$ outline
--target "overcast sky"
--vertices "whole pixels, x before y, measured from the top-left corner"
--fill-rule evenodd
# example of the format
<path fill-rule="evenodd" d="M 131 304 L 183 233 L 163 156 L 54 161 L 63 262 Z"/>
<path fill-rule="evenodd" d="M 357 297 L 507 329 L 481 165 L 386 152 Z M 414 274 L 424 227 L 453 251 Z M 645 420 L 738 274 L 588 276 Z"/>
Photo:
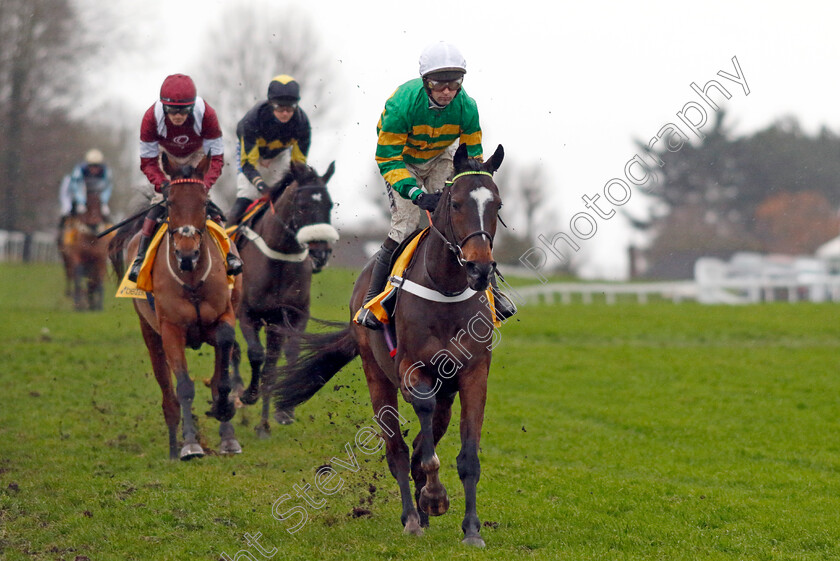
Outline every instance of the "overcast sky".
<path fill-rule="evenodd" d="M 704 108 L 710 120 L 714 112 L 689 85 L 717 80 L 732 97 L 726 102 L 714 91 L 710 97 L 726 108 L 737 133 L 750 133 L 788 115 L 797 117 L 809 133 L 824 125 L 838 132 L 840 120 L 837 60 L 840 49 L 838 9 L 828 2 L 739 2 L 735 1 L 673 2 L 550 2 L 532 0 L 434 3 L 381 1 L 281 0 L 240 2 L 243 10 L 295 10 L 307 13 L 341 71 L 344 88 L 337 94 L 345 120 L 338 131 L 314 131 L 309 163 L 321 171 L 334 159 L 338 168 L 330 186 L 339 207 L 338 225 L 358 223 L 367 213 L 360 179 L 372 165 L 376 123 L 385 100 L 399 84 L 417 75 L 417 58 L 424 45 L 442 39 L 457 44 L 467 59 L 466 89 L 479 105 L 486 154 L 502 143 L 508 160 L 519 165 L 541 163 L 558 219 L 540 228 L 547 239 L 560 232 L 585 234 L 591 224 L 585 220 L 570 224 L 571 217 L 587 211 L 597 229 L 589 239 L 576 238 L 587 257 L 584 272 L 587 277 L 622 279 L 627 272 L 626 247 L 634 237 L 619 214 L 607 219 L 585 206 L 582 196 L 601 195 L 601 212 L 619 207 L 604 203 L 603 186 L 614 177 L 625 178 L 625 164 L 637 153 L 633 139 L 650 140 L 667 123 L 685 126 L 676 114 L 693 102 Z M 138 128 L 142 111 L 156 98 L 162 78 L 173 72 L 194 73 L 200 58 L 212 57 L 212 46 L 203 45 L 204 24 L 217 18 L 224 0 L 191 0 L 174 3 L 162 0 L 117 1 L 125 6 L 126 18 L 139 18 L 136 30 L 147 50 L 130 65 L 125 65 L 110 86 L 136 108 Z M 642 194 L 634 191 L 623 209 L 643 214 Z M 235 85 L 198 84 L 200 93 L 212 103 L 212 92 Z M 717 73 L 738 75 L 732 57 L 739 62 L 742 85 Z M 702 115 L 690 108 L 686 117 L 697 120 Z"/>

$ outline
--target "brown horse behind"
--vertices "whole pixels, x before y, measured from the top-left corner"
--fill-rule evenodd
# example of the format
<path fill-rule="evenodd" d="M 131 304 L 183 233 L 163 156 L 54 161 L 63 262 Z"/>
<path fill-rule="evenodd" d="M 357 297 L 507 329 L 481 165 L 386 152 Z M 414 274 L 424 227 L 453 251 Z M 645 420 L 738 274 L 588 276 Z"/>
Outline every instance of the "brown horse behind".
<path fill-rule="evenodd" d="M 501 200 L 492 176 L 504 159 L 501 145 L 486 164 L 467 157 L 465 144 L 460 146 L 454 157 L 455 178 L 445 189 L 432 219 L 432 229 L 418 245 L 412 265 L 405 272 L 397 300 L 394 332 L 397 343 L 392 356 L 383 331 L 370 331 L 352 322 L 340 332 L 306 336 L 300 361 L 282 370 L 276 393 L 278 407 L 300 404 L 326 384 L 332 376 L 357 355 L 361 356 L 376 420 L 383 430 L 388 465 L 399 486 L 402 502 L 401 520 L 406 533 L 421 535 L 430 515 L 441 515 L 448 509 L 449 499 L 439 477 L 440 462 L 434 449 L 448 428 L 453 400 L 458 393 L 461 405 L 460 435 L 462 448 L 457 458 L 457 470 L 465 492 L 464 543 L 483 547 L 476 507 L 476 488 L 480 473 L 478 454 L 494 334 L 492 304 L 484 295 L 496 266 L 492 256 L 492 244 Z M 405 420 L 398 412 L 398 392 L 412 406 L 421 424 L 411 458 L 400 429 Z M 369 283 L 370 263 L 357 280 L 349 306 L 352 315 L 361 305 Z M 412 500 L 409 476 L 415 481 L 415 492 Z"/>
<path fill-rule="evenodd" d="M 80 311 L 89 310 L 98 311 L 103 309 L 104 281 L 107 269 L 109 237 L 97 238 L 98 234 L 108 227 L 103 218 L 100 193 L 93 191 L 87 191 L 86 209 L 84 213 L 74 215 L 67 220 L 63 229 L 61 254 L 63 258 L 67 283 L 66 293 L 73 296 L 75 310 Z"/>
<path fill-rule="evenodd" d="M 197 349 L 203 342 L 215 347 L 215 369 L 211 382 L 212 406 L 207 414 L 220 420 L 220 453 L 240 453 L 241 449 L 230 421 L 236 412 L 231 399 L 230 360 L 235 338 L 235 309 L 241 290 L 241 277 L 237 277 L 233 290 L 229 288 L 224 255 L 219 251 L 206 228 L 208 194 L 202 178 L 209 165 L 209 158 L 204 158 L 194 170 L 190 165 L 172 170 L 164 154 L 162 161 L 165 170 L 172 179 L 167 198 L 168 226 L 156 255 L 152 273 L 154 304 L 142 299 L 133 299 L 154 372 L 162 393 L 162 407 L 169 434 L 169 456 L 185 460 L 204 455 L 193 418 L 192 408 L 195 392 L 194 383 L 189 374 L 185 353 L 186 346 Z M 111 245 L 111 256 L 119 275 L 123 272 L 122 250 L 126 239 L 124 231 Z M 130 262 L 136 254 L 138 239 L 136 233 L 127 246 L 127 256 Z M 183 426 L 183 445 L 179 452 L 176 434 L 179 421 Z M 173 372 L 177 383 L 175 392 L 172 386 Z"/>

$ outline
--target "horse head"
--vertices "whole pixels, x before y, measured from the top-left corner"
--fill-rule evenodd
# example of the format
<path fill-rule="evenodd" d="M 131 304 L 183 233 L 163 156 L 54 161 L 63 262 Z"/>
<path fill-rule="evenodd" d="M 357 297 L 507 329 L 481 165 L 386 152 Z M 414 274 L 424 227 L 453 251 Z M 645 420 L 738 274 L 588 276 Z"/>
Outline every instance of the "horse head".
<path fill-rule="evenodd" d="M 275 215 L 283 221 L 285 227 L 300 245 L 308 247 L 314 273 L 320 272 L 326 265 L 332 252 L 331 244 L 339 239 L 338 233 L 331 224 L 331 211 L 333 204 L 326 184 L 335 172 L 335 162 L 331 163 L 325 174 L 320 176 L 308 165 L 292 161 L 289 171 L 283 180 L 272 188 L 270 195 Z"/>
<path fill-rule="evenodd" d="M 453 252 L 457 261 L 465 270 L 469 287 L 478 291 L 486 289 L 496 265 L 492 253 L 493 239 L 495 235 L 498 212 L 502 204 L 498 189 L 491 176 L 500 166 L 504 157 L 504 152 L 501 144 L 488 161 L 483 163 L 467 156 L 467 145 L 461 144 L 453 157 L 454 177 L 444 190 L 440 202 L 432 218 L 432 223 L 444 235 L 447 245 Z"/>
<path fill-rule="evenodd" d="M 180 269 L 185 272 L 195 270 L 200 256 L 201 245 L 206 227 L 206 209 L 209 199 L 208 190 L 204 183 L 203 178 L 210 164 L 210 158 L 206 156 L 194 167 L 190 165 L 172 166 L 164 153 L 162 157 L 163 168 L 172 180 L 165 193 L 169 225 L 168 233 L 174 249 L 174 253 Z"/>

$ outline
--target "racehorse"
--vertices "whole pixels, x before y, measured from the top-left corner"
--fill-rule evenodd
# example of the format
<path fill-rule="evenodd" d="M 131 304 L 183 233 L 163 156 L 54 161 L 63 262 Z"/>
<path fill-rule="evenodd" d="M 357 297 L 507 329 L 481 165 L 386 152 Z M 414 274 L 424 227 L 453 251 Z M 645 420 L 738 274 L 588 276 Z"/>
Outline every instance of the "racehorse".
<path fill-rule="evenodd" d="M 211 163 L 209 157 L 203 158 L 196 168 L 188 165 L 172 169 L 164 153 L 162 157 L 163 170 L 172 178 L 165 204 L 168 210 L 167 227 L 155 256 L 151 275 L 153 287 L 153 306 L 149 299 L 133 299 L 134 306 L 139 318 L 143 337 L 149 353 L 154 373 L 162 393 L 162 407 L 169 434 L 169 458 L 185 460 L 203 456 L 205 452 L 198 441 L 192 410 L 195 392 L 185 356 L 185 347 L 198 349 L 203 342 L 215 347 L 215 370 L 210 384 L 213 401 L 208 415 L 220 420 L 220 453 L 229 454 L 242 452 L 231 423 L 235 410 L 231 398 L 230 359 L 235 337 L 235 309 L 241 290 L 241 277 L 237 276 L 233 288 L 229 288 L 224 254 L 217 248 L 206 226 L 208 191 L 201 179 Z M 136 255 L 140 222 L 136 221 L 122 228 L 110 245 L 111 259 L 119 275 L 124 273 L 123 249 L 128 238 L 127 254 L 130 262 Z M 179 453 L 176 432 L 180 421 L 183 426 L 183 445 Z M 178 382 L 174 393 L 172 385 L 172 373 Z"/>
<path fill-rule="evenodd" d="M 431 218 L 431 229 L 417 246 L 412 263 L 401 278 L 390 281 L 402 286 L 397 297 L 394 319 L 395 349 L 386 340 L 388 331 L 372 331 L 351 322 L 341 332 L 308 335 L 302 342 L 300 360 L 282 370 L 275 392 L 277 406 L 286 407 L 305 402 L 353 358 L 360 354 L 376 419 L 384 433 L 387 463 L 399 486 L 402 502 L 401 521 L 407 534 L 422 535 L 431 515 L 442 515 L 450 503 L 439 476 L 440 463 L 434 449 L 448 428 L 454 396 L 459 393 L 461 406 L 460 434 L 462 447 L 457 457 L 457 470 L 465 492 L 464 543 L 483 547 L 476 507 L 476 488 L 480 472 L 478 451 L 485 406 L 488 374 L 494 340 L 492 300 L 483 296 L 496 266 L 491 251 L 501 199 L 491 174 L 499 168 L 504 155 L 501 145 L 485 164 L 468 157 L 464 144 L 454 153 L 454 179 L 444 189 L 438 206 Z M 420 431 L 414 440 L 411 461 L 400 430 L 402 418 L 398 412 L 398 390 L 413 407 L 420 423 Z M 352 313 L 361 306 L 367 290 L 372 263 L 368 264 L 356 281 L 349 307 Z M 416 485 L 412 501 L 409 472 Z"/>
<path fill-rule="evenodd" d="M 63 242 L 61 250 L 67 281 L 66 293 L 73 296 L 75 310 L 103 310 L 103 296 L 108 257 L 108 236 L 99 239 L 98 235 L 107 227 L 102 214 L 101 193 L 89 188 L 86 195 L 86 207 L 84 212 L 74 215 L 67 220 L 61 234 Z"/>
<path fill-rule="evenodd" d="M 270 190 L 266 210 L 238 228 L 236 243 L 243 261 L 243 297 L 238 313 L 239 325 L 247 344 L 247 353 L 252 372 L 251 382 L 240 398 L 245 404 L 253 404 L 258 400 L 261 381 L 264 390 L 275 383 L 277 363 L 282 350 L 288 363 L 297 359 L 298 351 L 296 332 L 304 332 L 309 318 L 311 274 L 320 272 L 326 265 L 331 253 L 331 243 L 338 240 L 338 234 L 330 223 L 332 201 L 326 185 L 336 169 L 333 161 L 321 177 L 309 165 L 293 162 L 287 175 Z M 255 427 L 258 435 L 265 438 L 269 433 L 270 392 L 263 390 L 263 404 L 260 424 Z M 275 419 L 282 424 L 294 422 L 293 409 L 275 411 Z M 234 352 L 234 384 L 242 385 L 238 367 L 239 353 Z M 266 334 L 265 348 L 261 343 L 260 331 L 264 326 Z"/>

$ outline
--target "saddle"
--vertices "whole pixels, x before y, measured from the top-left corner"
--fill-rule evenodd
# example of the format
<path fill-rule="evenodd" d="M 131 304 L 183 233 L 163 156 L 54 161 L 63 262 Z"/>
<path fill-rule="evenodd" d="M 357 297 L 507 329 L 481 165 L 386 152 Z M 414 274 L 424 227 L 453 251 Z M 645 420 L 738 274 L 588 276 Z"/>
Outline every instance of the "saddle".
<path fill-rule="evenodd" d="M 392 256 L 389 279 L 383 291 L 367 303 L 364 308 L 369 309 L 386 328 L 393 323 L 397 299 L 400 291 L 405 290 L 426 299 L 441 302 L 454 302 L 472 297 L 475 293 L 468 288 L 463 294 L 452 297 L 443 296 L 433 290 L 415 284 L 405 279 L 405 273 L 413 263 L 416 250 L 419 243 L 429 234 L 429 229 L 425 228 L 414 232 L 401 243 Z M 492 321 L 497 328 L 501 325 L 495 315 L 494 299 L 491 287 L 487 287 L 485 293 L 492 315 Z"/>
<path fill-rule="evenodd" d="M 158 228 L 151 241 L 144 260 L 136 283 L 128 280 L 128 269 L 125 273 L 116 294 L 116 297 L 136 298 L 147 299 L 149 294 L 153 292 L 152 271 L 157 251 L 164 236 L 168 230 L 168 223 L 164 222 Z M 220 252 L 223 260 L 229 252 L 231 241 L 224 228 L 211 219 L 206 219 L 206 225 L 207 229 Z M 233 276 L 228 276 L 228 286 L 232 289 L 234 285 L 234 280 Z"/>

